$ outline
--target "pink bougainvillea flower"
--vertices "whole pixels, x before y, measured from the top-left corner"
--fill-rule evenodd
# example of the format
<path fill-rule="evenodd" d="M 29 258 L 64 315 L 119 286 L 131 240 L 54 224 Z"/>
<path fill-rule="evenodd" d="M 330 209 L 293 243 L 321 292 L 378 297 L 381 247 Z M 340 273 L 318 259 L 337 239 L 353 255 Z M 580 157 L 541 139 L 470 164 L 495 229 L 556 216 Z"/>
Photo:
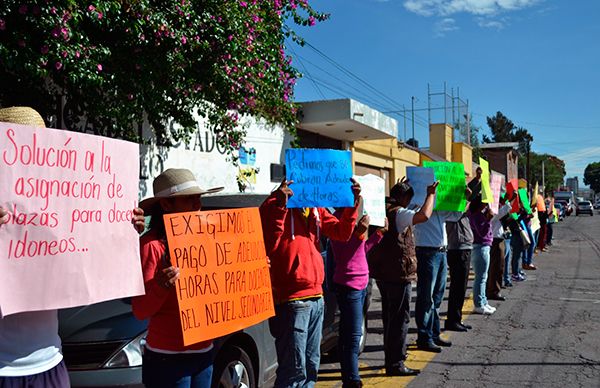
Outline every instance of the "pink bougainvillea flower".
<path fill-rule="evenodd" d="M 0 19 L 0 31 L 4 31 L 6 28 L 6 22 L 2 19 Z"/>
<path fill-rule="evenodd" d="M 182 36 L 181 41 L 181 43 L 185 45 L 187 43 L 187 39 L 186 36 Z"/>
<path fill-rule="evenodd" d="M 241 7 L 247 7 L 248 3 L 247 5 L 247 2 L 243 1 L 239 1 L 241 2 L 239 3 Z"/>
<path fill-rule="evenodd" d="M 75 53 L 75 57 L 78 58 L 80 57 L 80 52 L 77 50 Z"/>
<path fill-rule="evenodd" d="M 103 68 L 102 64 L 98 64 L 97 67 L 98 72 L 100 72 L 104 69 Z"/>
<path fill-rule="evenodd" d="M 92 12 L 96 9 L 95 6 L 91 5 L 89 5 L 87 9 L 88 9 L 88 11 Z"/>
<path fill-rule="evenodd" d="M 68 52 L 66 51 L 62 51 L 61 54 L 63 58 L 66 58 L 68 56 Z"/>
<path fill-rule="evenodd" d="M 56 61 L 58 62 L 55 62 L 55 68 L 56 70 L 60 70 L 62 67 L 63 66 L 61 62 L 60 61 Z"/>
<path fill-rule="evenodd" d="M 310 26 L 314 26 L 316 23 L 316 19 L 312 16 L 310 16 L 308 20 L 308 22 Z"/>
<path fill-rule="evenodd" d="M 98 19 L 102 19 L 103 18 L 103 14 L 102 12 L 98 12 L 97 17 Z"/>

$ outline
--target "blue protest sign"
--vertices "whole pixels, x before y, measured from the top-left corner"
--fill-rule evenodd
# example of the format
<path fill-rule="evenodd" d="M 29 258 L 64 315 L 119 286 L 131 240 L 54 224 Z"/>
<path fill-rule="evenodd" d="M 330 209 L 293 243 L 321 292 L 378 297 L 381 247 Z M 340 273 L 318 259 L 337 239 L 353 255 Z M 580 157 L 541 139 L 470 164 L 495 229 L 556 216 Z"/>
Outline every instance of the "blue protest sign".
<path fill-rule="evenodd" d="M 295 194 L 287 200 L 287 208 L 315 207 L 352 207 L 354 203 L 354 198 L 351 188 L 352 166 L 350 151 L 323 149 L 287 149 L 285 157 L 286 161 L 286 179 L 294 182 L 290 187 Z"/>
<path fill-rule="evenodd" d="M 407 167 L 406 169 L 408 182 L 414 191 L 414 195 L 410 203 L 415 205 L 422 206 L 425 200 L 427 193 L 427 187 L 435 182 L 435 177 L 433 168 L 417 167 Z"/>

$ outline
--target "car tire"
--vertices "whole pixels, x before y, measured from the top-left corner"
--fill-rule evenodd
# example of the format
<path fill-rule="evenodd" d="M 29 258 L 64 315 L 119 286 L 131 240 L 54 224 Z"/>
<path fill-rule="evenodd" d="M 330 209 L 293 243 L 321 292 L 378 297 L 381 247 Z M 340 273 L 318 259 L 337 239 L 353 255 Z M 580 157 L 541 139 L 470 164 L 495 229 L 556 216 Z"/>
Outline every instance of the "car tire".
<path fill-rule="evenodd" d="M 359 354 L 361 354 L 364 350 L 366 345 L 368 329 L 367 320 L 367 318 L 366 314 L 363 314 L 363 321 L 361 327 L 361 336 L 359 344 Z"/>
<path fill-rule="evenodd" d="M 213 376 L 211 388 L 256 388 L 256 380 L 254 370 L 255 370 L 251 360 L 247 353 L 241 348 L 237 346 L 228 346 L 219 352 L 214 364 Z"/>

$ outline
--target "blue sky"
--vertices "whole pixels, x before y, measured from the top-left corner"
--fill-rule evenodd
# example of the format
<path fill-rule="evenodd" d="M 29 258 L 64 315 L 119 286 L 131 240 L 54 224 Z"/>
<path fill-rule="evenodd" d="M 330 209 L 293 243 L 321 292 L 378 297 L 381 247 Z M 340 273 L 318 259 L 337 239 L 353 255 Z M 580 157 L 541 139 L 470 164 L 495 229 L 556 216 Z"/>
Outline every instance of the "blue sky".
<path fill-rule="evenodd" d="M 381 111 L 410 108 L 412 95 L 415 99 L 415 109 L 427 108 L 427 83 L 435 93 L 443 91 L 443 84 L 469 102 L 474 124 L 489 134 L 485 118 L 501 111 L 517 125 L 526 128 L 534 136 L 533 151 L 557 155 L 566 162 L 568 177 L 577 176 L 583 181 L 583 171 L 588 163 L 600 160 L 600 6 L 600 1 L 591 0 L 311 0 L 315 9 L 332 14 L 330 19 L 313 27 L 296 29 L 309 43 L 382 94 L 376 94 L 345 73 L 312 48 L 288 44 L 295 66 L 306 75 L 297 83 L 296 100 L 303 101 L 347 97 L 355 98 Z M 427 111 L 417 111 L 415 135 L 421 146 L 428 146 Z M 404 125 L 402 116 L 390 114 L 399 121 L 400 132 L 403 137 Z M 442 103 L 434 99 L 433 105 Z"/>

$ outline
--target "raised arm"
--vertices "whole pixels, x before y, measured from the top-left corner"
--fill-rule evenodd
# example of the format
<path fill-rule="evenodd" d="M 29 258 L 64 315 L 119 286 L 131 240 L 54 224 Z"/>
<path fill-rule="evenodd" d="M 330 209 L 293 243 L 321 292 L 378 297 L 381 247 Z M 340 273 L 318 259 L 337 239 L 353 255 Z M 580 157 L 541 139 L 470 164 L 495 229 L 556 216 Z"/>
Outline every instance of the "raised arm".
<path fill-rule="evenodd" d="M 438 180 L 431 185 L 427 187 L 427 195 L 425 200 L 420 210 L 414 215 L 413 220 L 413 226 L 421 223 L 427 222 L 431 216 L 433 210 L 437 186 L 440 184 Z"/>
<path fill-rule="evenodd" d="M 259 210 L 260 212 L 266 251 L 268 257 L 277 248 L 284 232 L 285 220 L 288 211 L 287 206 L 287 199 L 293 195 L 293 191 L 289 188 L 289 184 L 294 182 L 284 180 L 278 188 L 264 201 Z"/>

